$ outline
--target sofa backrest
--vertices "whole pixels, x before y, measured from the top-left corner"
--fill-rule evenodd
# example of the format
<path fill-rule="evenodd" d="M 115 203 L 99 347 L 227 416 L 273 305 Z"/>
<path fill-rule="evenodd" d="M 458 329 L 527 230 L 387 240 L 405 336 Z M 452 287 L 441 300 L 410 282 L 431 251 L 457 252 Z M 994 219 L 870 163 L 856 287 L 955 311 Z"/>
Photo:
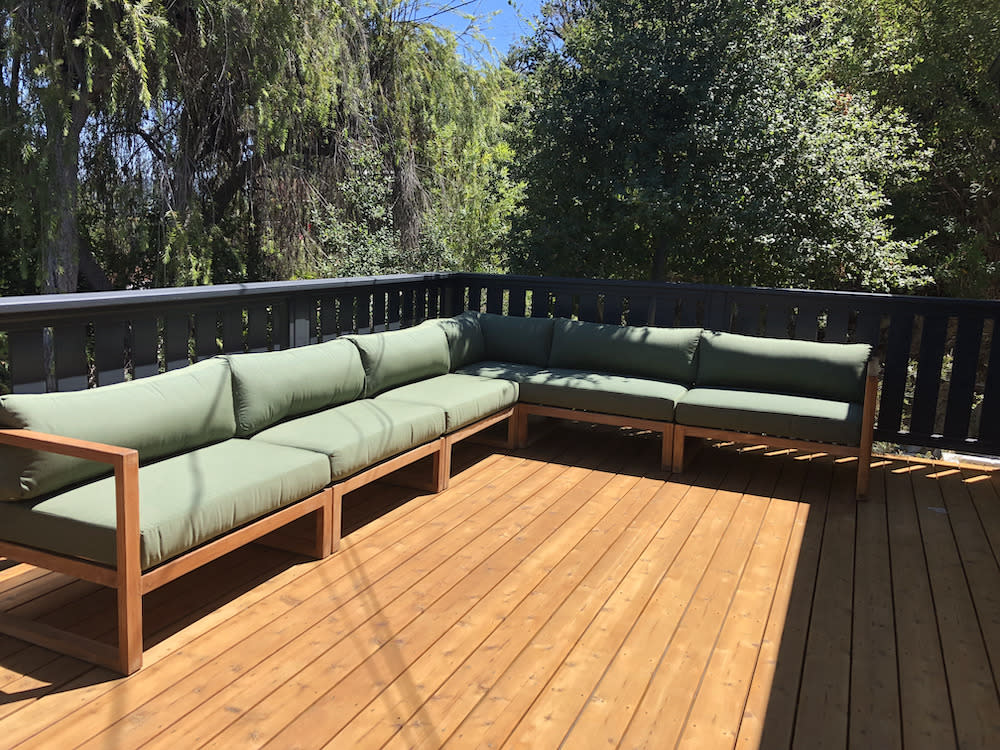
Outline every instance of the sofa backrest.
<path fill-rule="evenodd" d="M 236 430 L 229 363 L 224 358 L 216 357 L 176 371 L 123 383 L 83 391 L 41 394 L 14 394 L 0 397 L 0 428 L 19 428 L 136 449 L 143 462 L 232 438 Z M 111 472 L 105 464 L 38 451 L 0 445 L 0 500 L 17 500 L 33 498 Z"/>
<path fill-rule="evenodd" d="M 533 318 L 506 316 L 488 313 L 482 313 L 479 318 L 483 333 L 486 352 L 486 359 L 498 361 L 547 367 L 549 359 L 554 321 L 550 318 Z"/>
<path fill-rule="evenodd" d="M 420 326 L 435 326 L 440 328 L 444 331 L 448 344 L 450 360 L 450 369 L 455 370 L 472 363 L 486 359 L 486 346 L 480 321 L 481 313 L 468 311 L 452 318 L 441 318 L 424 321 Z"/>
<path fill-rule="evenodd" d="M 371 334 L 344 336 L 358 348 L 365 373 L 365 396 L 371 397 L 398 386 L 449 372 L 450 357 L 447 337 L 440 326 L 417 326 L 396 331 Z"/>
<path fill-rule="evenodd" d="M 696 374 L 696 355 L 701 328 L 663 328 L 590 323 L 565 319 L 556 319 L 554 325 L 549 366 L 555 368 L 577 368 L 665 380 L 683 384 L 693 384 Z"/>
<path fill-rule="evenodd" d="M 703 387 L 738 388 L 813 397 L 846 402 L 861 403 L 864 397 L 866 365 L 872 349 L 868 344 L 845 344 L 756 337 L 721 332 L 703 331 L 699 346 L 696 385 Z"/>
<path fill-rule="evenodd" d="M 279 351 L 230 355 L 228 359 L 232 373 L 236 420 L 236 436 L 248 437 L 283 419 L 348 402 L 361 397 L 364 393 L 365 375 L 358 349 L 350 341 L 337 340 Z"/>

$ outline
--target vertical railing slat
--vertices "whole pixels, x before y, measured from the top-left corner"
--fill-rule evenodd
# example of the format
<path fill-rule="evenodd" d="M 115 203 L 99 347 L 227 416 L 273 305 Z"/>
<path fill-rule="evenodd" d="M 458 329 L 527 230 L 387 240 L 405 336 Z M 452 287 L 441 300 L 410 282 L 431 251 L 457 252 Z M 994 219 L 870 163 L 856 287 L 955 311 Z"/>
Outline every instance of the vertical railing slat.
<path fill-rule="evenodd" d="M 946 437 L 958 439 L 967 439 L 974 397 L 984 321 L 982 315 L 959 317 L 953 356 L 953 366 L 950 376 L 944 427 L 944 433 Z"/>
<path fill-rule="evenodd" d="M 933 431 L 939 394 L 948 319 L 940 314 L 924 317 L 918 358 L 917 371 L 911 414 L 910 431 L 917 434 L 929 434 Z"/>
<path fill-rule="evenodd" d="M 14 393 L 44 393 L 46 389 L 46 371 L 42 328 L 21 331 L 11 331 L 8 336 L 8 341 L 12 389 Z"/>
<path fill-rule="evenodd" d="M 888 336 L 882 382 L 878 428 L 883 431 L 894 434 L 900 431 L 903 411 L 908 365 L 913 332 L 914 317 L 912 313 L 898 313 L 891 316 Z"/>
<path fill-rule="evenodd" d="M 132 330 L 131 343 L 133 374 L 135 378 L 149 377 L 159 373 L 158 339 L 159 333 L 156 318 L 151 315 L 132 319 Z"/>
<path fill-rule="evenodd" d="M 101 386 L 123 382 L 125 378 L 125 349 L 126 327 L 125 321 L 116 319 L 100 319 L 95 322 L 95 338 L 94 355 L 97 384 Z"/>
<path fill-rule="evenodd" d="M 74 323 L 68 321 L 56 327 L 53 333 L 54 342 L 56 386 L 59 391 L 71 391 L 87 389 L 89 366 L 87 356 L 87 324 L 83 322 Z"/>

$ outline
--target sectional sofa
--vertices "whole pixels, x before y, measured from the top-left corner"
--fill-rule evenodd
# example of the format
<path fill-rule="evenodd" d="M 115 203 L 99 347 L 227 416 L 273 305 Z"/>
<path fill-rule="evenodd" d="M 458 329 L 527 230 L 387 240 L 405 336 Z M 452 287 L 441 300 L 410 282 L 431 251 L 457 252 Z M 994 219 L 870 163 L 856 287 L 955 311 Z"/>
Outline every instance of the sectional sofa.
<path fill-rule="evenodd" d="M 285 351 L 219 356 L 170 373 L 88 391 L 0 397 L 0 554 L 117 589 L 118 648 L 0 614 L 0 631 L 130 674 L 142 666 L 142 595 L 239 546 L 256 540 L 323 558 L 338 548 L 343 494 L 416 461 L 431 457 L 431 490 L 447 488 L 453 444 L 506 420 L 509 445 L 524 444 L 530 415 L 634 426 L 662 433 L 662 466 L 681 470 L 686 436 L 711 437 L 811 448 L 858 457 L 858 493 L 866 492 L 877 377 L 868 346 L 763 339 L 701 330 L 600 325 L 562 319 L 516 318 L 470 312 L 399 331 L 353 336 Z M 289 523 L 309 516 L 313 534 L 306 544 L 281 532 Z"/>

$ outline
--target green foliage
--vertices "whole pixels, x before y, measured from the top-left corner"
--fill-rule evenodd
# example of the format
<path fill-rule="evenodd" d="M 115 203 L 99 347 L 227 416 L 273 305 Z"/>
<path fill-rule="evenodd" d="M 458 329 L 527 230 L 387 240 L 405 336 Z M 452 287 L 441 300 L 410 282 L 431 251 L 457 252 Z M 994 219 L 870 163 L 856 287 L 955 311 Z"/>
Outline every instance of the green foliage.
<path fill-rule="evenodd" d="M 731 283 L 888 289 L 912 288 L 925 278 L 909 259 L 919 246 L 920 237 L 897 237 L 889 214 L 885 188 L 912 182 L 926 167 L 927 154 L 901 111 L 877 105 L 862 93 L 847 95 L 828 82 L 811 79 L 806 50 L 787 45 L 788 31 L 777 16 L 751 2 L 629 0 L 590 3 L 559 28 L 561 44 L 551 44 L 552 31 L 543 31 L 522 51 L 519 63 L 530 75 L 530 95 L 521 113 L 519 174 L 527 183 L 522 217 L 517 223 L 515 266 L 525 271 L 575 275 L 670 278 Z"/>
<path fill-rule="evenodd" d="M 790 12 L 811 37 L 823 40 L 827 53 L 818 70 L 848 90 L 871 90 L 877 103 L 903 109 L 934 154 L 930 170 L 915 182 L 891 193 L 897 225 L 914 234 L 930 235 L 921 259 L 933 269 L 938 293 L 986 296 L 1000 295 L 1000 81 L 1000 4 L 992 0 L 869 0 L 845 3 L 828 0 L 811 0 L 791 7 Z"/>
<path fill-rule="evenodd" d="M 75 288 L 77 257 L 88 287 L 190 284 L 428 268 L 496 268 L 516 189 L 505 170 L 512 154 L 504 142 L 503 110 L 515 78 L 506 71 L 465 63 L 454 35 L 433 25 L 437 7 L 422 0 L 194 0 L 118 2 L 77 0 L 71 3 L 43 2 L 0 7 L 0 291 L 34 290 L 58 277 L 59 289 Z M 60 255 L 46 260 L 45 244 L 58 245 Z M 47 55 L 53 47 L 67 52 L 63 57 Z"/>

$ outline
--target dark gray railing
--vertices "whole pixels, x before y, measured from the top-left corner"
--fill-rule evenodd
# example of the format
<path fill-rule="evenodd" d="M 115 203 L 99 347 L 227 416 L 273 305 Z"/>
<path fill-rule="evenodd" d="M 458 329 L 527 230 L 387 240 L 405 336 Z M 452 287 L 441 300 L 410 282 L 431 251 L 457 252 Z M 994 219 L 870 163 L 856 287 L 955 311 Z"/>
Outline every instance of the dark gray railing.
<path fill-rule="evenodd" d="M 367 332 L 410 326 L 426 318 L 472 309 L 510 315 L 577 317 L 586 321 L 665 326 L 694 326 L 780 338 L 870 343 L 878 347 L 884 366 L 876 432 L 876 440 L 1000 456 L 1000 346 L 992 346 L 1000 302 L 835 292 L 467 274 L 428 274 L 69 295 L 51 295 L 0 299 L 0 329 L 8 338 L 9 387 L 18 392 L 77 389 L 173 369 L 219 353 L 278 349 L 308 344 L 349 332 Z"/>
<path fill-rule="evenodd" d="M 25 296 L 0 299 L 0 332 L 7 332 L 10 389 L 24 393 L 80 389 L 95 385 L 105 385 L 177 368 L 216 354 L 283 349 L 313 343 L 349 332 L 367 332 L 403 327 L 440 314 L 442 303 L 454 306 L 447 297 L 448 275 L 428 274 L 127 291 L 86 294 Z"/>

